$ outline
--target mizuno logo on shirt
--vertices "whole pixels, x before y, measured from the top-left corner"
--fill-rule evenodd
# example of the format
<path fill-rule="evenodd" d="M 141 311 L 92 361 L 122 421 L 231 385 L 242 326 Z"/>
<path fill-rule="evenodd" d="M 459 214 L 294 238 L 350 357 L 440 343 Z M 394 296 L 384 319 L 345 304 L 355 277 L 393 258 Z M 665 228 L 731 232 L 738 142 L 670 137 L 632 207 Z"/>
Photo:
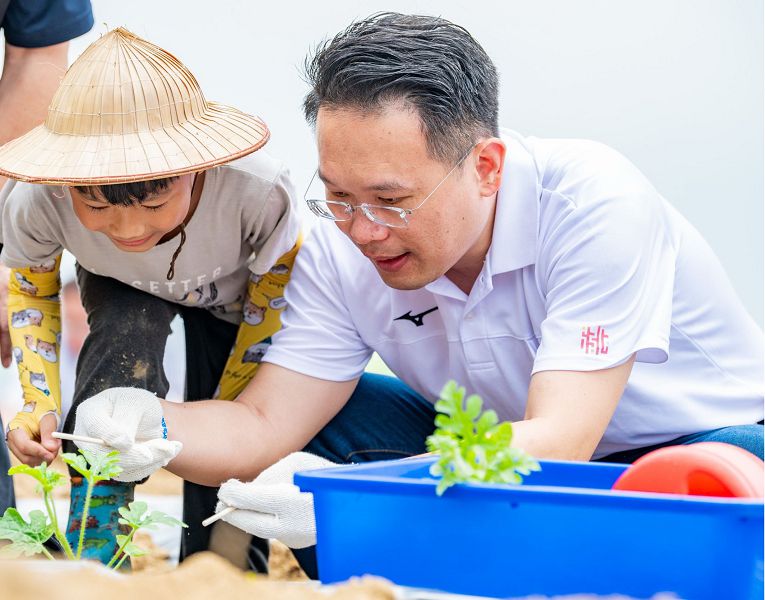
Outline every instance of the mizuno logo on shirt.
<path fill-rule="evenodd" d="M 415 315 L 412 315 L 410 311 L 394 319 L 394 320 L 404 320 L 412 322 L 416 327 L 423 326 L 423 318 L 427 315 L 439 309 L 437 306 Z"/>

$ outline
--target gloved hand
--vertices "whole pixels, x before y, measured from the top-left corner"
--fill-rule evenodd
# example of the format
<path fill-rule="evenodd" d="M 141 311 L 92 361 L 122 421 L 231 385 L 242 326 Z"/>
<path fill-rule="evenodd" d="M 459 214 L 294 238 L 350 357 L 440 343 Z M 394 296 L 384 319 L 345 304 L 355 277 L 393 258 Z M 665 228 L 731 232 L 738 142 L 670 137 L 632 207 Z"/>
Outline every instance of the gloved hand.
<path fill-rule="evenodd" d="M 120 465 L 123 470 L 115 479 L 124 482 L 137 481 L 145 478 L 172 460 L 182 449 L 181 442 L 163 439 L 163 414 L 160 401 L 155 395 L 143 389 L 122 387 L 108 389 L 84 401 L 77 409 L 74 434 L 103 439 L 107 446 L 79 442 L 75 442 L 80 447 L 86 448 L 96 453 L 106 453 L 114 449 L 120 452 Z"/>
<path fill-rule="evenodd" d="M 305 548 L 316 544 L 316 529 L 313 505 L 313 494 L 302 491 L 293 483 L 293 476 L 295 472 L 338 466 L 330 461 L 305 452 L 297 452 L 289 455 L 262 472 L 256 479 L 248 483 L 233 479 L 223 483 L 218 494 L 219 500 L 216 513 L 230 506 L 238 509 L 225 516 L 223 520 L 258 537 L 277 539 L 291 548 Z"/>

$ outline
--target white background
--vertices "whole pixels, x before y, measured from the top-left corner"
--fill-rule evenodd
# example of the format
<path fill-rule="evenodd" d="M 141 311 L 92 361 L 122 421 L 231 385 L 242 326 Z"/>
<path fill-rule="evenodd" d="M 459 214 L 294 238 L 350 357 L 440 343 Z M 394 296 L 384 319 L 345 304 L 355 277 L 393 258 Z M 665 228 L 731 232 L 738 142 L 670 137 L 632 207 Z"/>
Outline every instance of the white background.
<path fill-rule="evenodd" d="M 123 26 L 173 52 L 194 72 L 208 98 L 263 116 L 273 132 L 268 151 L 288 162 L 301 195 L 315 167 L 316 157 L 312 134 L 302 118 L 301 103 L 306 87 L 299 75 L 305 55 L 318 41 L 341 30 L 353 20 L 383 9 L 440 15 L 466 27 L 487 50 L 501 73 L 501 124 L 529 136 L 590 138 L 605 142 L 628 156 L 649 178 L 661 193 L 697 226 L 716 251 L 750 313 L 763 325 L 763 6 L 761 0 L 487 0 L 483 2 L 433 1 L 332 1 L 253 2 L 228 0 L 94 0 L 95 28 L 71 44 L 72 59 L 108 28 Z"/>

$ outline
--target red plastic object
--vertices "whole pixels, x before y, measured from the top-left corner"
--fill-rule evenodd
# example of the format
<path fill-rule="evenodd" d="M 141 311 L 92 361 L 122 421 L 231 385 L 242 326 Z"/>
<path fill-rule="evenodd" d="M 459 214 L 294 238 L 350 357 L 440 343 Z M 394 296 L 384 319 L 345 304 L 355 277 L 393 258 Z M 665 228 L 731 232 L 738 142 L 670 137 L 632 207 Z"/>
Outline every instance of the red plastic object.
<path fill-rule="evenodd" d="M 648 453 L 639 459 L 625 471 L 613 485 L 613 490 L 652 492 L 702 496 L 762 498 L 765 494 L 765 462 L 744 449 L 729 444 L 717 442 L 701 442 L 695 444 L 665 447 Z"/>

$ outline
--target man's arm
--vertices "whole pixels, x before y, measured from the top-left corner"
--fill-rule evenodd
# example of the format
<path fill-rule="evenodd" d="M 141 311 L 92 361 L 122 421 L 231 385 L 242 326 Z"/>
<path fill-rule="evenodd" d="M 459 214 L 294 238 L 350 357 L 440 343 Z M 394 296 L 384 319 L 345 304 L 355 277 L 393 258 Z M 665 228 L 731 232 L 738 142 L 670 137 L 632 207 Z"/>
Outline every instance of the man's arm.
<path fill-rule="evenodd" d="M 525 417 L 523 421 L 513 424 L 513 446 L 521 448 L 537 458 L 589 461 L 602 437 L 611 419 L 626 386 L 635 358 L 633 354 L 627 361 L 612 368 L 588 372 L 576 371 L 544 371 L 535 373 L 531 379 Z"/>
<path fill-rule="evenodd" d="M 68 42 L 37 48 L 22 48 L 6 43 L 2 75 L 0 79 L 0 146 L 20 136 L 45 120 L 48 106 L 67 67 Z M 7 368 L 11 363 L 11 346 L 5 314 L 8 293 L 7 284 L 9 273 L 7 268 L 0 266 L 0 313 L 2 317 L 0 327 L 0 363 Z M 0 175 L 0 189 L 8 179 Z"/>
<path fill-rule="evenodd" d="M 25 133 L 45 120 L 48 106 L 67 68 L 68 41 L 50 46 L 35 48 L 22 48 L 5 43 L 5 55 L 2 74 L 0 78 L 0 146 Z M 0 176 L 0 188 L 7 180 Z"/>
<path fill-rule="evenodd" d="M 252 480 L 264 469 L 290 453 L 301 449 L 336 415 L 349 399 L 358 381 L 335 382 L 315 378 L 269 363 L 264 363 L 254 378 L 235 401 L 201 401 L 183 404 L 161 401 L 168 429 L 168 439 L 183 442 L 183 450 L 166 468 L 187 480 L 204 485 L 217 486 L 227 479 L 234 478 L 246 481 Z"/>

